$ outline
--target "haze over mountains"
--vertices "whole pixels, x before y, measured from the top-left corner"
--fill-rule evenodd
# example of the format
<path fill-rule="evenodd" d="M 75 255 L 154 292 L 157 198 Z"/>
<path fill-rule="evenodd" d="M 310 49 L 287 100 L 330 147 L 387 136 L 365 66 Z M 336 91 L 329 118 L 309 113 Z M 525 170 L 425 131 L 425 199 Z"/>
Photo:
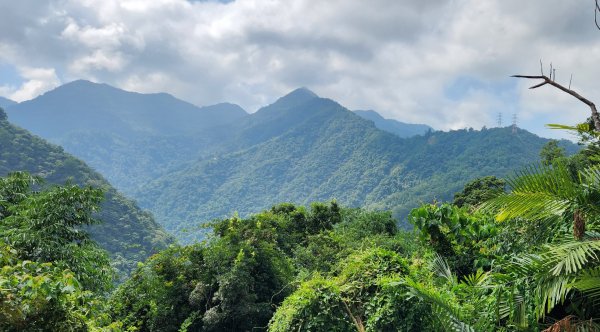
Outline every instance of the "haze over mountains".
<path fill-rule="evenodd" d="M 196 239 L 198 235 L 184 231 L 214 218 L 230 216 L 235 212 L 245 215 L 284 201 L 304 204 L 316 200 L 336 199 L 344 205 L 391 209 L 399 220 L 411 209 L 424 201 L 448 199 L 468 181 L 476 177 L 490 175 L 505 176 L 512 171 L 537 160 L 539 150 L 547 140 L 522 130 L 513 133 L 510 128 L 432 132 L 427 125 L 412 125 L 384 119 L 373 111 L 352 112 L 330 99 L 321 98 L 306 88 L 300 88 L 250 115 L 234 104 L 197 107 L 166 94 L 142 94 L 127 92 L 102 84 L 77 81 L 58 88 L 33 100 L 7 107 L 9 119 L 39 135 L 64 146 L 66 150 L 83 159 L 105 176 L 118 188 L 137 199 L 142 207 L 148 208 L 167 229 L 176 233 L 179 238 Z M 573 144 L 562 142 L 572 153 L 576 148 Z"/>

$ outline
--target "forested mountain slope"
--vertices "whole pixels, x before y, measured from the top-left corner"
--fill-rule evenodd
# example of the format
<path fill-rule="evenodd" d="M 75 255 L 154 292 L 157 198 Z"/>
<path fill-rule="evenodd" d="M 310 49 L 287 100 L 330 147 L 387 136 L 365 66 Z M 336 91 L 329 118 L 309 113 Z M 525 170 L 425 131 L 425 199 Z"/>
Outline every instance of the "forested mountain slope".
<path fill-rule="evenodd" d="M 97 216 L 103 223 L 91 227 L 90 232 L 95 240 L 105 249 L 109 251 L 117 267 L 122 272 L 127 271 L 134 267 L 135 262 L 144 260 L 152 253 L 164 247 L 174 240 L 155 221 L 150 213 L 142 211 L 135 203 L 118 192 L 99 174 L 91 169 L 83 162 L 64 152 L 61 147 L 51 144 L 8 122 L 5 114 L 0 108 L 0 176 L 6 176 L 9 172 L 20 171 L 27 171 L 35 175 L 41 176 L 49 184 L 63 184 L 70 179 L 76 183 L 102 188 L 105 192 L 105 199 Z"/>
<path fill-rule="evenodd" d="M 425 201 L 448 199 L 470 179 L 487 175 L 505 176 L 512 171 L 537 160 L 539 150 L 547 140 L 522 130 L 513 134 L 511 128 L 498 128 L 479 131 L 465 130 L 432 133 L 407 139 L 403 139 L 375 127 L 374 123 L 363 119 L 331 100 L 320 98 L 306 90 L 299 89 L 237 123 L 230 142 L 224 142 L 230 152 L 217 153 L 177 172 L 171 173 L 142 187 L 135 195 L 141 205 L 150 209 L 162 220 L 169 220 L 165 227 L 176 232 L 206 220 L 229 216 L 235 211 L 245 215 L 266 208 L 275 202 L 291 202 L 303 204 L 313 201 L 335 199 L 345 205 L 392 209 L 397 218 L 403 219 L 411 208 Z M 571 143 L 568 148 L 572 151 L 577 148 Z"/>
<path fill-rule="evenodd" d="M 188 161 L 194 160 L 213 142 L 204 133 L 246 116 L 246 112 L 237 105 L 225 103 L 204 107 L 198 107 L 165 93 L 145 94 L 129 92 L 106 85 L 80 80 L 63 85 L 36 98 L 7 108 L 7 112 L 12 122 L 54 143 L 62 146 L 68 152 L 84 160 L 101 173 L 120 190 L 128 194 L 135 188 L 172 168 Z"/>
<path fill-rule="evenodd" d="M 426 125 L 422 124 L 411 124 L 402 122 L 392 119 L 388 119 L 384 118 L 378 113 L 372 110 L 355 110 L 354 113 L 365 119 L 369 120 L 374 122 L 375 126 L 379 129 L 395 134 L 400 137 L 406 138 L 427 133 L 429 131 L 434 129 Z"/>

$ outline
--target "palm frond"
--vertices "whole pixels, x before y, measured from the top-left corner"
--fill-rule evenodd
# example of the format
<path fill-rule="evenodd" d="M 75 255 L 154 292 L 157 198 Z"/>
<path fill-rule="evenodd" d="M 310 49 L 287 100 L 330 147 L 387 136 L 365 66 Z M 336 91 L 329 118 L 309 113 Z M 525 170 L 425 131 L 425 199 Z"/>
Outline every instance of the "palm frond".
<path fill-rule="evenodd" d="M 559 303 L 563 303 L 570 292 L 575 289 L 592 294 L 596 296 L 600 295 L 600 271 L 598 265 L 598 259 L 600 251 L 600 241 L 596 240 L 577 241 L 571 238 L 566 238 L 562 242 L 544 246 L 544 251 L 539 254 L 529 254 L 514 259 L 512 263 L 505 267 L 518 278 L 529 278 L 537 282 L 534 292 L 536 301 L 536 316 L 543 317 Z M 590 268 L 589 263 L 596 263 Z M 597 271 L 592 274 L 592 270 Z"/>
<path fill-rule="evenodd" d="M 484 212 L 490 212 L 494 211 L 498 212 L 495 218 L 499 221 L 504 221 L 519 217 L 532 220 L 541 220 L 562 215 L 569 206 L 570 202 L 564 199 L 559 199 L 555 196 L 550 195 L 546 193 L 524 192 L 512 192 L 514 193 L 500 195 L 484 203 L 481 208 Z"/>
<path fill-rule="evenodd" d="M 435 257 L 431 263 L 431 268 L 434 273 L 438 276 L 442 278 L 447 280 L 448 282 L 452 284 L 456 283 L 456 279 L 449 266 L 443 257 L 437 253 L 433 253 Z"/>
<path fill-rule="evenodd" d="M 507 181 L 511 193 L 504 194 L 485 202 L 480 209 L 484 211 L 497 213 L 497 220 L 502 221 L 519 217 L 527 219 L 540 220 L 563 215 L 572 205 L 574 201 L 582 193 L 580 184 L 574 181 L 566 165 L 558 164 L 552 166 L 534 165 L 520 170 L 514 177 L 510 177 Z"/>
<path fill-rule="evenodd" d="M 489 278 L 490 274 L 489 272 L 485 272 L 481 269 L 478 269 L 475 273 L 465 276 L 463 282 L 467 285 L 473 287 L 480 287 L 484 285 Z"/>
<path fill-rule="evenodd" d="M 589 261 L 596 261 L 598 264 L 600 249 L 600 240 L 590 240 L 580 241 L 569 239 L 565 242 L 546 246 L 547 251 L 543 254 L 547 259 L 549 265 L 551 265 L 550 272 L 556 276 L 567 274 L 573 274 L 579 272 Z"/>
<path fill-rule="evenodd" d="M 578 184 L 572 180 L 571 174 L 566 165 L 562 163 L 558 163 L 551 166 L 547 166 L 539 164 L 532 165 L 516 172 L 516 176 L 508 178 L 507 183 L 513 193 L 543 193 L 560 198 L 566 199 L 572 197 L 578 193 Z"/>
<path fill-rule="evenodd" d="M 600 266 L 594 268 L 585 270 L 577 279 L 577 280 L 573 282 L 568 286 L 575 288 L 583 293 L 584 293 L 594 299 L 600 298 Z"/>

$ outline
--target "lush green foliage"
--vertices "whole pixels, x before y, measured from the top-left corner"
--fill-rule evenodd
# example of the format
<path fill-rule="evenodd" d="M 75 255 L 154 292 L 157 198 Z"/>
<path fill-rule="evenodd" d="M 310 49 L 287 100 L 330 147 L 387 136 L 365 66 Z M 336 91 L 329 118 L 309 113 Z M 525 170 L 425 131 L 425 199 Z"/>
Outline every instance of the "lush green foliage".
<path fill-rule="evenodd" d="M 540 157 L 542 164 L 547 165 L 552 165 L 555 160 L 565 157 L 565 153 L 564 148 L 560 147 L 557 140 L 550 140 L 544 145 L 540 151 Z"/>
<path fill-rule="evenodd" d="M 69 185 L 32 192 L 32 186 L 37 179 L 25 173 L 14 173 L 0 180 L 0 329 L 4 331 L 86 331 L 97 328 L 97 324 L 105 325 L 111 322 L 103 312 L 100 296 L 112 288 L 114 275 L 106 252 L 100 249 L 89 237 L 82 227 L 94 223 L 91 214 L 99 205 L 102 194 L 100 190 Z M 106 325 L 107 331 L 113 327 Z"/>
<path fill-rule="evenodd" d="M 428 324 L 426 318 L 418 313 L 426 311 L 426 305 L 417 305 L 418 301 L 407 298 L 405 288 L 399 289 L 391 285 L 409 273 L 408 261 L 402 256 L 412 251 L 409 238 L 399 234 L 394 221 L 389 213 L 364 211 L 357 209 L 341 209 L 333 202 L 328 204 L 314 203 L 309 210 L 289 204 L 281 204 L 246 219 L 235 217 L 213 222 L 213 235 L 206 243 L 183 247 L 174 247 L 154 256 L 136 270 L 131 279 L 121 285 L 112 298 L 113 316 L 128 327 L 133 327 L 141 331 L 177 331 L 182 328 L 191 331 L 248 331 L 269 326 L 277 331 L 303 328 L 309 330 L 334 330 L 345 331 L 359 325 L 373 331 L 392 329 L 416 328 Z M 398 303 L 403 304 L 403 310 L 398 310 Z M 279 314 L 272 318 L 275 308 Z"/>
<path fill-rule="evenodd" d="M 505 181 L 494 176 L 487 176 L 481 178 L 475 179 L 467 183 L 462 191 L 455 194 L 453 204 L 459 207 L 467 206 L 470 207 L 477 207 L 482 203 L 491 199 L 505 192 Z"/>
<path fill-rule="evenodd" d="M 101 190 L 90 188 L 82 188 L 72 185 L 51 188 L 41 192 L 32 192 L 31 186 L 36 179 L 25 173 L 12 173 L 6 178 L 0 178 L 0 238 L 18 253 L 18 259 L 47 263 L 60 262 L 61 266 L 74 272 L 76 278 L 85 289 L 98 292 L 106 291 L 112 284 L 112 271 L 109 267 L 109 259 L 105 252 L 96 246 L 82 227 L 97 223 L 91 216 L 92 212 L 98 209 L 102 196 Z"/>
<path fill-rule="evenodd" d="M 92 170 L 82 162 L 67 154 L 59 147 L 52 145 L 22 129 L 17 128 L 4 119 L 0 120 L 0 175 L 6 175 L 11 172 L 20 171 L 27 171 L 42 178 L 49 184 L 64 184 L 68 179 L 79 185 L 84 185 L 102 189 L 104 199 L 100 208 L 93 216 L 104 223 L 91 225 L 87 229 L 94 240 L 98 241 L 101 247 L 109 251 L 113 260 L 113 265 L 124 275 L 135 266 L 135 262 L 143 260 L 158 249 L 164 247 L 172 240 L 154 220 L 151 215 L 141 210 L 135 203 L 121 195 L 112 187 L 97 173 Z M 58 188 L 54 194 L 32 199 L 29 205 L 52 204 L 57 204 L 57 210 L 61 205 L 69 203 L 68 191 Z M 36 210 L 32 208 L 27 211 L 23 210 L 21 214 L 35 214 Z"/>
<path fill-rule="evenodd" d="M 409 272 L 408 262 L 395 252 L 375 247 L 355 253 L 336 264 L 336 271 L 326 278 L 317 273 L 308 280 L 302 283 L 297 290 L 284 301 L 272 319 L 269 327 L 269 331 L 349 331 L 353 330 L 364 331 L 420 331 L 432 329 L 431 323 L 424 315 L 429 307 L 409 298 L 406 288 L 398 285 Z"/>
<path fill-rule="evenodd" d="M 595 165 L 576 170 L 576 176 L 569 167 L 575 165 L 568 160 L 554 160 L 551 166 L 542 166 L 525 169 L 517 176 L 508 180 L 510 190 L 483 204 L 482 211 L 495 214 L 495 219 L 485 214 L 472 213 L 447 205 L 422 207 L 413 211 L 410 217 L 420 231 L 422 239 L 428 241 L 440 256 L 432 260 L 432 269 L 441 281 L 430 283 L 417 279 L 407 280 L 413 294 L 433 305 L 436 319 L 450 330 L 476 331 L 485 330 L 515 330 L 536 331 L 548 326 L 557 331 L 600 330 L 597 321 L 600 317 L 598 292 L 600 285 L 598 270 L 600 266 L 598 236 L 598 222 L 600 214 L 597 209 L 600 192 L 600 173 Z M 466 254 L 462 251 L 465 242 L 459 239 L 472 239 L 468 219 L 494 230 L 493 234 L 479 238 L 480 249 Z M 470 274 L 456 268 L 456 261 L 466 258 L 472 264 Z M 493 264 L 481 266 L 477 264 L 482 258 Z"/>

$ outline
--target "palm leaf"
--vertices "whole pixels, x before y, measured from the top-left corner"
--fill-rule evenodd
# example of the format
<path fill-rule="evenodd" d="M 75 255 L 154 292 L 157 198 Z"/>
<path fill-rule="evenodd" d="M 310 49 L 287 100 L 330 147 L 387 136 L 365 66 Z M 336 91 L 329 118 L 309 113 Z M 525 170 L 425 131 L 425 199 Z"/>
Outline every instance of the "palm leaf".
<path fill-rule="evenodd" d="M 600 267 L 590 269 L 586 270 L 573 282 L 569 286 L 578 290 L 594 299 L 600 298 Z"/>
<path fill-rule="evenodd" d="M 434 273 L 440 277 L 446 279 L 449 283 L 454 284 L 456 283 L 456 279 L 451 270 L 449 266 L 443 257 L 437 253 L 434 253 L 434 258 L 431 264 L 431 268 Z"/>
<path fill-rule="evenodd" d="M 568 200 L 558 199 L 554 196 L 544 193 L 512 193 L 501 195 L 485 203 L 482 207 L 482 211 L 497 211 L 496 219 L 499 221 L 504 221 L 518 217 L 531 220 L 542 220 L 562 215 L 571 203 Z"/>
<path fill-rule="evenodd" d="M 544 255 L 548 259 L 548 264 L 552 265 L 550 272 L 556 276 L 568 274 L 573 274 L 579 272 L 589 261 L 594 261 L 598 264 L 600 249 L 600 240 L 591 240 L 579 241 L 570 239 L 558 245 L 546 245 L 547 251 Z"/>
<path fill-rule="evenodd" d="M 581 191 L 579 185 L 574 182 L 566 166 L 558 164 L 552 167 L 541 165 L 536 165 L 523 169 L 514 177 L 510 177 L 507 181 L 511 193 L 500 195 L 484 203 L 480 208 L 483 212 L 496 212 L 498 222 L 518 217 L 535 220 L 542 220 L 563 215 L 573 203 L 574 198 L 578 196 Z"/>
<path fill-rule="evenodd" d="M 567 199 L 576 195 L 579 189 L 577 184 L 573 180 L 567 166 L 562 163 L 559 163 L 552 166 L 547 166 L 539 164 L 530 166 L 518 171 L 514 177 L 510 177 L 506 182 L 513 193 L 545 193 L 558 198 Z"/>
<path fill-rule="evenodd" d="M 600 251 L 600 241 L 595 240 L 578 241 L 568 237 L 563 242 L 544 246 L 544 251 L 540 254 L 529 254 L 515 259 L 506 268 L 517 276 L 515 278 L 528 278 L 537 282 L 534 292 L 536 301 L 536 313 L 538 317 L 542 317 L 549 312 L 558 304 L 564 302 L 567 296 L 572 290 L 577 289 L 598 296 L 600 292 L 600 284 L 594 284 L 600 277 L 600 272 L 596 273 L 588 272 L 598 268 L 598 259 Z M 590 267 L 590 262 L 595 265 Z"/>

